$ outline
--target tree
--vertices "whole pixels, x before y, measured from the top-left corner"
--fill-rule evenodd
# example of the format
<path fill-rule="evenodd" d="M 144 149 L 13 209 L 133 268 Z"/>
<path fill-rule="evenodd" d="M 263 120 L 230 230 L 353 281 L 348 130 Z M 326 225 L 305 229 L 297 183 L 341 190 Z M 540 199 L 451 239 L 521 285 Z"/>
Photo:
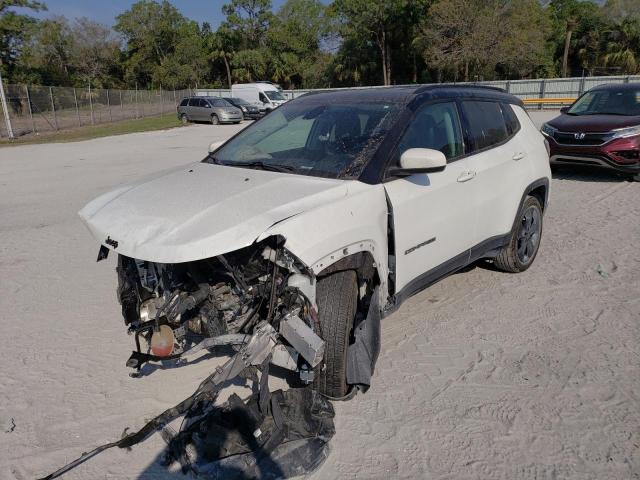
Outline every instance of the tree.
<path fill-rule="evenodd" d="M 224 27 L 238 34 L 237 38 L 240 42 L 241 49 L 251 49 L 264 46 L 265 36 L 273 16 L 271 9 L 271 0 L 232 0 L 229 4 L 223 5 L 222 10 L 223 14 L 227 17 L 225 22 L 223 23 Z"/>
<path fill-rule="evenodd" d="M 640 0 L 607 0 L 603 8 L 603 12 L 607 18 L 615 24 L 619 24 L 625 20 L 625 19 L 632 20 L 640 16 Z"/>
<path fill-rule="evenodd" d="M 626 18 L 620 23 L 616 25 L 608 32 L 603 57 L 603 62 L 606 67 L 616 67 L 620 69 L 620 73 L 627 74 L 636 74 L 640 72 L 640 18 L 636 17 Z"/>
<path fill-rule="evenodd" d="M 66 18 L 58 16 L 39 22 L 38 27 L 23 46 L 17 65 L 20 71 L 16 76 L 22 80 L 27 80 L 31 83 L 38 83 L 58 85 L 71 85 L 71 52 L 73 39 L 70 25 Z"/>
<path fill-rule="evenodd" d="M 30 9 L 34 11 L 46 10 L 46 5 L 41 2 L 29 0 L 0 0 L 0 67 L 7 73 L 11 73 L 16 63 L 25 42 L 33 31 L 33 27 L 37 21 L 32 17 L 27 15 L 16 13 L 13 8 L 18 7 Z"/>
<path fill-rule="evenodd" d="M 527 75 L 544 63 L 545 47 L 545 33 L 548 29 L 546 15 L 535 0 L 489 0 L 481 2 L 473 0 L 438 0 L 429 10 L 429 15 L 421 25 L 421 33 L 416 43 L 421 47 L 425 61 L 439 72 L 439 79 L 444 75 L 451 75 L 455 81 L 460 74 L 465 81 L 469 81 L 474 73 L 476 79 L 486 76 L 494 77 L 497 68 L 504 71 L 507 76 L 514 72 L 517 76 Z"/>
<path fill-rule="evenodd" d="M 221 24 L 220 30 L 224 32 L 221 39 L 225 45 L 223 60 L 231 59 L 229 63 L 233 69 L 232 73 L 238 80 L 249 81 L 264 79 L 267 72 L 269 51 L 266 47 L 266 34 L 273 17 L 270 0 L 232 0 L 227 4 L 223 5 L 222 10 L 227 19 Z"/>
<path fill-rule="evenodd" d="M 562 62 L 561 73 L 564 78 L 570 74 L 570 55 L 572 48 L 577 42 L 575 38 L 581 39 L 584 33 L 590 31 L 597 22 L 601 14 L 600 6 L 590 1 L 570 0 L 552 0 L 549 4 L 548 9 L 555 33 L 556 43 L 561 48 L 562 54 Z"/>
<path fill-rule="evenodd" d="M 231 89 L 233 82 L 231 68 L 231 63 L 235 49 L 234 46 L 234 34 L 225 25 L 221 25 L 216 32 L 211 32 L 207 37 L 207 49 L 209 53 L 209 58 L 214 61 L 222 60 L 223 64 L 224 64 L 228 88 Z"/>
<path fill-rule="evenodd" d="M 380 53 L 384 85 L 392 84 L 391 34 L 393 27 L 399 20 L 409 0 L 334 0 L 332 7 L 341 22 L 341 35 L 346 38 L 361 37 L 370 37 L 374 39 Z"/>
<path fill-rule="evenodd" d="M 322 55 L 320 51 L 320 45 L 328 30 L 325 13 L 326 7 L 318 0 L 287 0 L 279 10 L 270 24 L 267 34 L 267 44 L 270 50 L 271 72 L 271 80 L 283 83 L 290 87 L 301 84 L 306 80 L 308 75 L 317 75 L 318 73 L 314 67 Z"/>
<path fill-rule="evenodd" d="M 186 24 L 190 22 L 171 4 L 166 0 L 159 2 L 148 0 L 140 0 L 132 5 L 130 9 L 117 16 L 114 30 L 122 35 L 126 43 L 124 54 L 125 56 L 124 64 L 125 80 L 130 84 L 137 83 L 144 86 L 149 85 L 154 77 L 154 73 L 159 66 L 168 61 L 168 57 L 174 52 Z"/>
<path fill-rule="evenodd" d="M 550 32 L 550 22 L 544 10 L 538 0 L 514 0 L 506 2 L 500 2 L 494 12 L 494 17 L 499 26 L 499 42 L 493 56 L 498 68 L 502 69 L 508 78 L 512 77 L 523 78 L 545 69 L 551 63 L 546 45 L 546 40 Z"/>
<path fill-rule="evenodd" d="M 119 41 L 115 36 L 113 30 L 106 26 L 93 21 L 87 18 L 81 18 L 76 21 L 71 30 L 70 55 L 70 62 L 82 85 L 90 84 L 97 87 L 108 87 L 117 81 L 110 74 L 115 66 L 119 52 Z"/>

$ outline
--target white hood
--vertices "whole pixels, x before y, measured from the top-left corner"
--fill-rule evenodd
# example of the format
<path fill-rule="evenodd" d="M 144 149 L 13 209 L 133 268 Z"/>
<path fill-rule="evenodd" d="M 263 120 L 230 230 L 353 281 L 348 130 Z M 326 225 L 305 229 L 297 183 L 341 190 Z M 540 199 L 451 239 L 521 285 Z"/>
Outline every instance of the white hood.
<path fill-rule="evenodd" d="M 178 263 L 208 258 L 250 245 L 262 233 L 275 223 L 347 195 L 349 184 L 356 182 L 197 163 L 117 189 L 92 201 L 80 211 L 79 215 L 99 242 L 119 253 L 134 258 L 163 263 Z M 108 237 L 117 243 L 117 247 L 105 243 Z"/>

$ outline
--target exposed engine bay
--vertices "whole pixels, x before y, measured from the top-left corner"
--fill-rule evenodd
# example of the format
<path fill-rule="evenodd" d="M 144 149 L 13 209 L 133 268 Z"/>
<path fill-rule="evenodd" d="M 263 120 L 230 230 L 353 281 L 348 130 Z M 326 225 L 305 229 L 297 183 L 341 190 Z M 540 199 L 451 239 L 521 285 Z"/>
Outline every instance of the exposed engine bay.
<path fill-rule="evenodd" d="M 351 255 L 325 269 L 319 278 L 284 247 L 284 237 L 271 236 L 245 248 L 202 260 L 172 264 L 151 262 L 118 255 L 118 295 L 127 330 L 135 337 L 135 348 L 126 364 L 135 370 L 132 376 L 141 376 L 146 363 L 170 360 L 187 363 L 191 354 L 224 346 L 232 348 L 231 357 L 203 380 L 192 395 L 146 422 L 142 428 L 91 450 L 44 478 L 50 480 L 57 478 L 103 451 L 113 448 L 131 448 L 159 430 L 167 443 L 166 464 L 178 463 L 184 473 L 190 472 L 203 478 L 218 478 L 230 468 L 249 477 L 286 478 L 311 472 L 327 458 L 329 441 L 335 432 L 331 400 L 349 398 L 359 389 L 368 388 L 379 349 L 379 288 L 373 288 L 373 262 L 364 254 Z M 355 319 L 351 341 L 343 346 L 344 372 L 337 377 L 327 377 L 354 386 L 345 397 L 335 398 L 323 392 L 322 382 L 327 376 L 327 359 L 332 355 L 324 341 L 318 305 L 326 305 L 327 299 L 316 292 L 326 279 L 338 276 L 354 278 L 362 278 L 359 286 L 353 281 L 351 293 L 344 292 L 351 302 Z M 302 388 L 270 392 L 268 379 L 270 364 L 296 373 Z M 234 393 L 223 406 L 216 403 L 220 391 L 237 375 L 253 382 L 254 395 L 243 401 Z M 183 418 L 179 432 L 172 430 L 171 423 L 179 417 Z M 103 244 L 98 255 L 98 261 L 107 258 L 109 251 Z"/>
<path fill-rule="evenodd" d="M 126 325 L 135 337 L 136 348 L 126 364 L 139 372 L 146 362 L 182 358 L 201 349 L 227 345 L 240 345 L 246 343 L 262 321 L 270 324 L 278 334 L 279 341 L 272 354 L 272 363 L 287 369 L 300 372 L 300 379 L 305 383 L 313 382 L 313 369 L 321 362 L 324 350 L 315 302 L 315 280 L 313 274 L 281 245 L 285 242 L 281 237 L 269 237 L 263 241 L 231 253 L 193 262 L 174 264 L 163 264 L 133 259 L 120 255 L 118 259 L 118 295 Z"/>

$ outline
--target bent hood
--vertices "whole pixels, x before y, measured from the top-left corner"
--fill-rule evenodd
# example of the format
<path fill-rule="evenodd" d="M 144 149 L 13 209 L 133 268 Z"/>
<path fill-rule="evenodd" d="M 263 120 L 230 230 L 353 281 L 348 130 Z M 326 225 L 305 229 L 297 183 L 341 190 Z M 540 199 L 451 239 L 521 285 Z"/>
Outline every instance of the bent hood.
<path fill-rule="evenodd" d="M 272 225 L 290 217 L 345 196 L 359 182 L 328 179 L 298 175 L 197 163 L 117 189 L 92 201 L 80 211 L 79 215 L 99 242 L 118 253 L 134 258 L 162 263 L 178 263 L 208 258 L 247 246 Z"/>

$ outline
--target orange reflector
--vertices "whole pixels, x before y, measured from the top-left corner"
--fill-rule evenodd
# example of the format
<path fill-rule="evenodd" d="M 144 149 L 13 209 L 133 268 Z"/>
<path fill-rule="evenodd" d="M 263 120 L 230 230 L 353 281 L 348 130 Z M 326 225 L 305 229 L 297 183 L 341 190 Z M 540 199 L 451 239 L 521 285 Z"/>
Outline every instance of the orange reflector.
<path fill-rule="evenodd" d="M 153 333 L 151 340 L 151 350 L 154 355 L 160 357 L 166 357 L 172 354 L 175 338 L 172 329 L 166 325 L 161 325 L 159 331 Z"/>

